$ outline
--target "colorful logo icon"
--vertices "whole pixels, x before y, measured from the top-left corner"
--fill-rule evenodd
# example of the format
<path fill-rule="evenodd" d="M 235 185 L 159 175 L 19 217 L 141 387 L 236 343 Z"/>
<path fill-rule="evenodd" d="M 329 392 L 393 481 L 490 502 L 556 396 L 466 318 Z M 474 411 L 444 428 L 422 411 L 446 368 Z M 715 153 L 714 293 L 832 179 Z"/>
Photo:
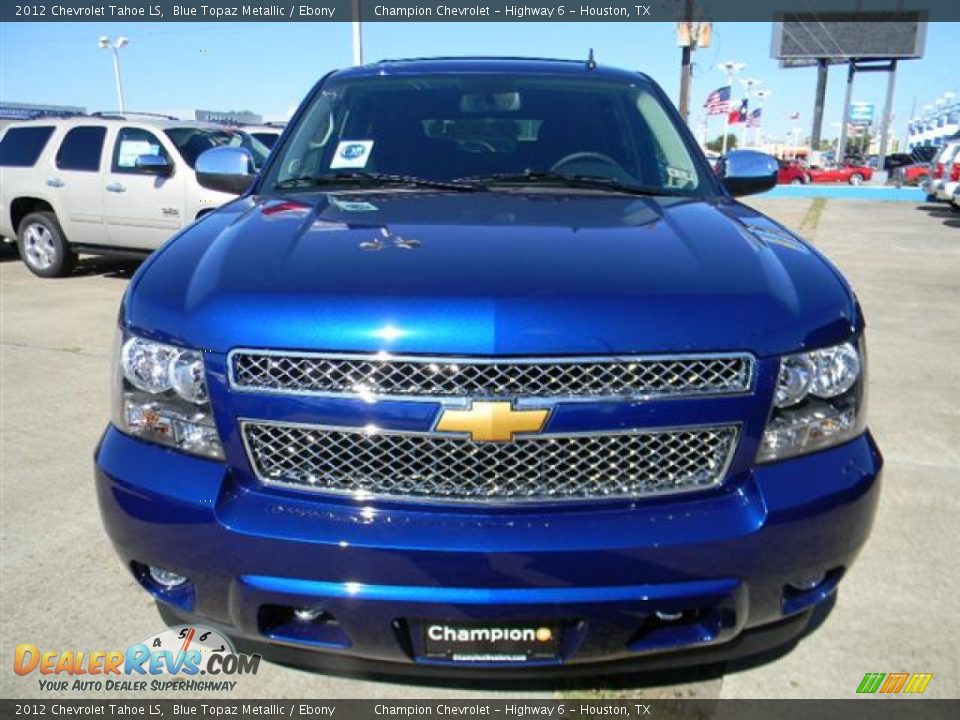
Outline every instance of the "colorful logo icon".
<path fill-rule="evenodd" d="M 21 643 L 15 647 L 13 669 L 18 676 L 36 676 L 42 691 L 105 690 L 232 690 L 236 685 L 235 677 L 258 673 L 261 656 L 238 653 L 229 639 L 213 629 L 199 626 L 176 626 L 162 631 L 124 649 L 100 650 L 55 650 L 43 649 L 32 643 Z"/>
<path fill-rule="evenodd" d="M 868 672 L 864 676 L 855 692 L 862 694 L 918 694 L 923 693 L 933 677 L 933 673 L 909 673 L 905 672 L 889 673 L 874 673 Z"/>

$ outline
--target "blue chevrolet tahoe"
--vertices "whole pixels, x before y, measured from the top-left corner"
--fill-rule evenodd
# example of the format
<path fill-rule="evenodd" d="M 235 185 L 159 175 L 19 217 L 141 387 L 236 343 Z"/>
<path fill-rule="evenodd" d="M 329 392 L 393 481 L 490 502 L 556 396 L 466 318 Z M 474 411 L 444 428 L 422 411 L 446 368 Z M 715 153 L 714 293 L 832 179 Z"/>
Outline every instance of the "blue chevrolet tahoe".
<path fill-rule="evenodd" d="M 132 576 L 157 600 L 166 619 L 215 627 L 284 661 L 320 667 L 378 667 L 401 674 L 578 674 L 701 663 L 776 647 L 802 634 L 816 607 L 829 600 L 868 536 L 878 497 L 882 459 L 866 427 L 864 318 L 842 275 L 811 245 L 733 197 L 772 187 L 777 167 L 769 156 L 740 150 L 713 172 L 661 89 L 645 75 L 570 61 L 490 59 L 387 61 L 330 73 L 311 91 L 258 175 L 241 149 L 211 149 L 196 164 L 203 183 L 243 194 L 177 235 L 145 262 L 129 285 L 118 319 L 113 418 L 96 452 L 96 487 L 107 533 Z"/>

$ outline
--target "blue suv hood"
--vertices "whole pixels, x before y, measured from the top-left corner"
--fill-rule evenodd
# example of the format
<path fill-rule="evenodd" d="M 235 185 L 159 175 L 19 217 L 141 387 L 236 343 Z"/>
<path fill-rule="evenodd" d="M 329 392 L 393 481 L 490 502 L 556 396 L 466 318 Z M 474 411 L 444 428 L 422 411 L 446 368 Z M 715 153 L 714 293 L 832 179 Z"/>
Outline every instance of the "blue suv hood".
<path fill-rule="evenodd" d="M 122 313 L 126 326 L 156 338 L 222 353 L 235 347 L 476 355 L 593 354 L 747 350 L 761 356 L 832 343 L 849 336 L 859 322 L 854 298 L 833 267 L 811 248 L 768 219 L 739 203 L 670 197 L 658 198 L 585 193 L 401 192 L 241 198 L 187 229 L 146 262 L 131 284 Z"/>

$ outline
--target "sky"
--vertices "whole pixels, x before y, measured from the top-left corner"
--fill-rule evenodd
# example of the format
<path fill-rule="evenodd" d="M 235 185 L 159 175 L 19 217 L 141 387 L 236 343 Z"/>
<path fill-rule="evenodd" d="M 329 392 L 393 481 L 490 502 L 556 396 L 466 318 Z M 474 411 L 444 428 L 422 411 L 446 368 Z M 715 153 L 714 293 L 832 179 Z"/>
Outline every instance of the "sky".
<path fill-rule="evenodd" d="M 117 109 L 110 52 L 98 48 L 97 37 L 126 35 L 131 43 L 120 51 L 126 108 L 140 111 L 249 110 L 276 119 L 286 116 L 325 72 L 352 63 L 350 23 L 267 23 L 0 23 L 0 100 L 84 106 L 90 111 Z M 593 47 L 598 63 L 644 71 L 658 81 L 676 103 L 679 92 L 679 57 L 673 23 L 392 23 L 364 23 L 364 60 L 370 62 L 387 58 L 480 55 L 509 55 L 585 59 Z M 764 104 L 764 133 L 786 138 L 796 123 L 788 117 L 798 111 L 801 134 L 809 133 L 816 79 L 814 68 L 782 70 L 770 56 L 772 26 L 768 23 L 715 23 L 712 47 L 695 51 L 690 123 L 702 122 L 702 106 L 708 93 L 725 82 L 716 64 L 730 59 L 748 64 L 740 76 L 758 79 L 772 94 Z M 960 23 L 930 23 L 924 58 L 902 62 L 897 74 L 894 113 L 894 133 L 903 137 L 908 119 L 948 90 L 960 94 L 957 52 L 960 41 Z M 830 68 L 823 136 L 830 139 L 838 134 L 846 77 L 844 67 Z M 852 100 L 876 103 L 876 117 L 880 117 L 888 77 L 884 72 L 858 75 Z M 710 119 L 709 137 L 720 135 L 722 119 Z"/>

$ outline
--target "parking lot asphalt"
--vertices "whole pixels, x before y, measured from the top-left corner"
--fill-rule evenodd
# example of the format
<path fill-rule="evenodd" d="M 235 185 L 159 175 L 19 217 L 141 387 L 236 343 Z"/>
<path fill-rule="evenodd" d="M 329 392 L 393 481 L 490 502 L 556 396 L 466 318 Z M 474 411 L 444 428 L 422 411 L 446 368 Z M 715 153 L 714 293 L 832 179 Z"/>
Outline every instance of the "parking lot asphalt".
<path fill-rule="evenodd" d="M 960 477 L 960 217 L 939 206 L 823 199 L 756 198 L 749 202 L 815 242 L 844 271 L 856 289 L 867 316 L 870 369 L 870 425 L 887 460 L 882 497 L 872 538 L 841 586 L 836 603 L 817 628 L 789 650 L 746 663 L 578 684 L 496 688 L 433 683 L 427 675 L 419 684 L 324 675 L 263 663 L 258 675 L 244 678 L 227 698 L 362 698 L 582 696 L 666 698 L 851 697 L 865 672 L 934 672 L 926 697 L 960 696 L 960 616 L 956 610 L 960 587 L 957 557 Z M 43 693 L 35 675 L 20 678 L 11 670 L 15 644 L 28 642 L 49 650 L 120 650 L 163 628 L 152 601 L 122 568 L 103 533 L 92 484 L 92 452 L 108 418 L 110 358 L 118 304 L 134 265 L 100 259 L 86 259 L 70 279 L 39 280 L 8 252 L 0 264 L 0 697 L 145 697 L 137 693 Z"/>

